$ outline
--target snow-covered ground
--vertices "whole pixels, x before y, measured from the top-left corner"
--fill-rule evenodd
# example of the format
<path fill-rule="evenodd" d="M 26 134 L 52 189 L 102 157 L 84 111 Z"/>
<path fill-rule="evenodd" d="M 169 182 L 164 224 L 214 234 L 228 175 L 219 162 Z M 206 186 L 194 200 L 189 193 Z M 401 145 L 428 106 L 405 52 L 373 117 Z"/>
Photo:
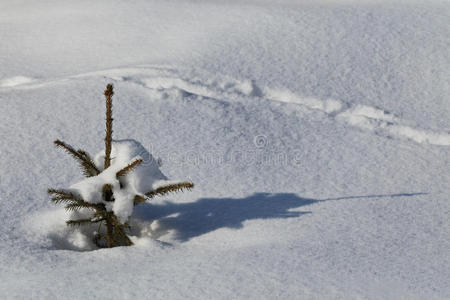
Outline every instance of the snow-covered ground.
<path fill-rule="evenodd" d="M 33 298 L 264 299 L 450 299 L 450 5 L 449 1 L 237 1 L 201 0 L 70 1 L 66 0 L 28 1 L 4 0 L 0 2 L 0 298 Z M 49 202 L 48 187 L 67 187 L 83 178 L 75 162 L 51 143 L 58 138 L 94 154 L 102 150 L 104 134 L 104 102 L 102 92 L 109 81 L 115 85 L 114 108 L 114 138 L 135 138 L 162 161 L 161 170 L 170 178 L 188 178 L 196 184 L 194 191 L 167 196 L 136 207 L 134 218 L 140 224 L 134 246 L 85 251 L 82 232 L 67 230 L 64 209 Z"/>

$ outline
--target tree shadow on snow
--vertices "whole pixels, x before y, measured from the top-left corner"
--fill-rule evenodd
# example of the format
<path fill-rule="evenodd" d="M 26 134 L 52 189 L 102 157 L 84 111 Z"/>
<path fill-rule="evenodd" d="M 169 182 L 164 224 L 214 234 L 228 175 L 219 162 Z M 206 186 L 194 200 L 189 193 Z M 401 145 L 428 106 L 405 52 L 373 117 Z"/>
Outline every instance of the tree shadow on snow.
<path fill-rule="evenodd" d="M 279 193 L 275 194 L 267 193 L 256 193 L 251 196 L 244 198 L 202 198 L 195 202 L 185 203 L 179 203 L 167 202 L 161 205 L 156 205 L 148 203 L 136 207 L 135 216 L 145 221 L 149 221 L 158 220 L 158 226 L 165 232 L 174 230 L 176 234 L 176 238 L 181 241 L 186 241 L 194 237 L 202 235 L 216 230 L 222 228 L 242 228 L 244 221 L 255 219 L 274 219 L 297 218 L 304 214 L 310 213 L 310 211 L 289 211 L 298 208 L 320 202 L 359 198 L 392 197 L 406 197 L 424 194 L 425 193 L 413 193 L 381 195 L 354 196 L 324 199 L 320 200 L 316 199 L 302 198 L 292 193 Z"/>

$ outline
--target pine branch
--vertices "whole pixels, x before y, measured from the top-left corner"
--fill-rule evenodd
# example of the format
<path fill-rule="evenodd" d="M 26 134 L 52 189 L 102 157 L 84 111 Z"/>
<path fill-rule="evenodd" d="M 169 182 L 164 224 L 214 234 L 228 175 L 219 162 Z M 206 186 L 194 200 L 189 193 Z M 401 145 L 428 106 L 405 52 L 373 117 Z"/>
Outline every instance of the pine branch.
<path fill-rule="evenodd" d="M 61 190 L 50 188 L 47 190 L 48 194 L 54 195 L 65 196 L 77 197 L 76 195 L 69 191 L 60 189 Z"/>
<path fill-rule="evenodd" d="M 90 157 L 85 151 L 81 150 L 76 151 L 76 150 L 69 145 L 59 140 L 55 140 L 54 143 L 57 146 L 62 148 L 78 161 L 81 166 L 83 170 L 83 174 L 87 177 L 95 176 L 99 174 L 100 172 L 97 168 L 94 163 Z"/>
<path fill-rule="evenodd" d="M 70 220 L 66 221 L 66 224 L 70 226 L 78 226 L 83 225 L 92 224 L 104 221 L 106 219 L 104 218 L 100 218 L 96 217 L 97 213 L 95 213 L 93 217 L 89 218 L 73 220 Z"/>
<path fill-rule="evenodd" d="M 51 198 L 51 201 L 55 203 L 55 204 L 64 203 L 73 204 L 71 203 L 75 203 L 77 202 L 73 200 L 73 199 L 62 196 L 58 196 Z"/>
<path fill-rule="evenodd" d="M 138 195 L 135 195 L 134 200 L 134 205 L 136 205 L 140 203 L 142 203 L 146 201 L 146 198 L 142 196 Z"/>
<path fill-rule="evenodd" d="M 95 210 L 97 208 L 95 207 L 90 206 L 92 205 L 87 205 L 85 204 L 86 202 L 82 203 L 71 203 L 66 205 L 65 208 L 68 211 L 75 211 L 80 210 L 84 208 L 91 209 Z"/>
<path fill-rule="evenodd" d="M 107 220 L 104 218 L 96 218 L 94 217 L 90 219 L 91 224 L 92 223 L 96 223 L 101 222 Z"/>
<path fill-rule="evenodd" d="M 131 171 L 137 166 L 143 162 L 143 160 L 141 159 L 137 159 L 131 163 L 127 166 L 122 169 L 116 173 L 116 178 L 119 179 L 119 177 L 127 175 L 130 171 Z"/>
<path fill-rule="evenodd" d="M 86 202 L 81 198 L 77 195 L 71 192 L 63 190 L 49 189 L 48 192 L 49 194 L 54 195 L 51 200 L 56 203 L 68 203 L 65 208 L 70 211 L 78 210 L 83 208 L 87 208 L 95 210 L 100 210 L 104 209 L 104 204 L 100 203 L 90 203 Z"/>
<path fill-rule="evenodd" d="M 86 202 L 81 200 L 82 201 L 73 202 L 66 205 L 65 209 L 69 211 L 74 211 L 79 210 L 84 208 L 91 209 L 96 211 L 99 210 L 103 210 L 105 209 L 104 205 L 100 203 L 98 204 L 94 204 Z"/>
<path fill-rule="evenodd" d="M 106 169 L 110 166 L 111 160 L 111 156 L 112 136 L 113 131 L 112 128 L 112 124 L 113 120 L 112 115 L 112 97 L 114 94 L 113 90 L 113 86 L 112 84 L 108 84 L 104 93 L 106 100 L 106 124 L 105 147 L 104 169 Z"/>
<path fill-rule="evenodd" d="M 56 195 L 52 197 L 52 201 L 56 203 L 67 202 L 77 202 L 81 201 L 85 202 L 79 196 L 71 192 L 63 190 L 49 189 L 48 190 L 48 194 L 52 195 Z"/>
<path fill-rule="evenodd" d="M 69 226 L 76 226 L 87 225 L 92 223 L 91 219 L 79 219 L 77 220 L 70 220 L 66 221 L 66 224 Z"/>
<path fill-rule="evenodd" d="M 93 160 L 87 152 L 81 149 L 78 149 L 77 151 L 80 155 L 84 157 L 86 161 L 90 162 L 93 168 L 95 168 L 95 171 L 96 175 L 100 174 L 100 171 L 96 166 Z"/>
<path fill-rule="evenodd" d="M 156 190 L 152 191 L 146 193 L 145 196 L 149 198 L 152 198 L 157 195 L 164 195 L 172 192 L 176 192 L 181 191 L 185 189 L 189 190 L 193 188 L 194 184 L 190 182 L 182 182 L 175 184 L 171 184 L 157 188 Z"/>

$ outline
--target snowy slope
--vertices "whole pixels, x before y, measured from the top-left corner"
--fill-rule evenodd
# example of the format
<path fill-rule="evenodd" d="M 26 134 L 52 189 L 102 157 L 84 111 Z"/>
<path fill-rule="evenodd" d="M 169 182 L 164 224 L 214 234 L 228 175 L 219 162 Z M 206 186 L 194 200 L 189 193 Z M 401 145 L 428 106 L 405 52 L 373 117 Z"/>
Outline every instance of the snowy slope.
<path fill-rule="evenodd" d="M 450 75 L 450 6 L 449 2 L 327 1 L 103 1 L 49 1 L 35 2 L 5 0 L 0 3 L 0 132 L 2 140 L 0 144 L 0 297 L 5 298 L 110 298 L 237 299 L 355 299 L 450 299 L 450 103 L 449 99 Z M 162 158 L 162 171 L 170 178 L 188 178 L 196 184 L 194 191 L 161 198 L 136 208 L 136 246 L 83 252 L 83 234 L 66 230 L 64 210 L 51 204 L 46 193 L 47 187 L 67 187 L 83 178 L 76 164 L 65 154 L 53 147 L 52 141 L 59 138 L 92 154 L 102 149 L 104 108 L 102 92 L 107 82 L 115 84 L 114 135 L 117 139 L 132 138 L 141 142 L 156 157 Z"/>

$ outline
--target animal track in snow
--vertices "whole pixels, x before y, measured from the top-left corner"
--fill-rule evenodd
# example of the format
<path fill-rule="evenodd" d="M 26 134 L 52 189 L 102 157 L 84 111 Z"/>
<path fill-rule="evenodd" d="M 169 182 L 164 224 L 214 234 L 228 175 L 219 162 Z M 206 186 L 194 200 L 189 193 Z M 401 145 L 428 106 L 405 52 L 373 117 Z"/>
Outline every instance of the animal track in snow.
<path fill-rule="evenodd" d="M 404 121 L 385 111 L 368 106 L 357 105 L 335 116 L 339 120 L 343 120 L 353 126 L 372 131 L 384 133 L 386 135 L 393 137 L 404 138 L 412 140 L 418 143 L 424 143 L 443 146 L 450 146 L 450 134 L 446 132 L 433 131 L 416 128 L 406 125 L 404 125 Z"/>
<path fill-rule="evenodd" d="M 386 136 L 409 139 L 418 143 L 424 143 L 443 146 L 450 146 L 450 136 L 449 132 L 425 130 L 407 125 L 406 121 L 382 109 L 360 104 L 353 105 L 336 99 L 320 99 L 312 97 L 303 97 L 286 89 L 260 88 L 253 81 L 247 80 L 241 81 L 230 78 L 217 78 L 203 79 L 196 76 L 183 76 L 175 70 L 162 68 L 155 70 L 146 70 L 147 75 L 141 74 L 143 70 L 129 69 L 129 73 L 124 77 L 123 70 L 113 70 L 118 74 L 123 74 L 119 77 L 112 75 L 113 79 L 132 82 L 161 93 L 169 91 L 177 91 L 184 95 L 194 95 L 218 99 L 235 99 L 243 96 L 248 97 L 256 97 L 274 101 L 297 104 L 310 109 L 319 110 L 337 120 L 358 128 L 371 131 Z"/>
<path fill-rule="evenodd" d="M 153 96 L 164 98 L 173 93 L 184 96 L 196 96 L 228 101 L 239 100 L 243 97 L 253 97 L 280 102 L 297 104 L 308 109 L 318 110 L 336 120 L 364 130 L 370 131 L 381 135 L 398 138 L 408 139 L 418 143 L 423 143 L 444 146 L 450 146 L 450 132 L 435 130 L 427 130 L 411 126 L 404 120 L 382 109 L 365 105 L 347 103 L 336 99 L 322 99 L 311 97 L 304 97 L 286 89 L 276 89 L 268 87 L 258 87 L 252 80 L 239 80 L 224 76 L 212 76 L 203 74 L 199 76 L 195 73 L 187 71 L 181 72 L 174 68 L 163 66 L 142 66 L 130 68 L 120 68 L 87 73 L 43 83 L 31 84 L 36 80 L 22 76 L 18 76 L 4 79 L 0 81 L 0 87 L 19 87 L 26 84 L 27 87 L 37 87 L 70 79 L 101 76 L 114 80 L 141 86 L 152 91 Z"/>

